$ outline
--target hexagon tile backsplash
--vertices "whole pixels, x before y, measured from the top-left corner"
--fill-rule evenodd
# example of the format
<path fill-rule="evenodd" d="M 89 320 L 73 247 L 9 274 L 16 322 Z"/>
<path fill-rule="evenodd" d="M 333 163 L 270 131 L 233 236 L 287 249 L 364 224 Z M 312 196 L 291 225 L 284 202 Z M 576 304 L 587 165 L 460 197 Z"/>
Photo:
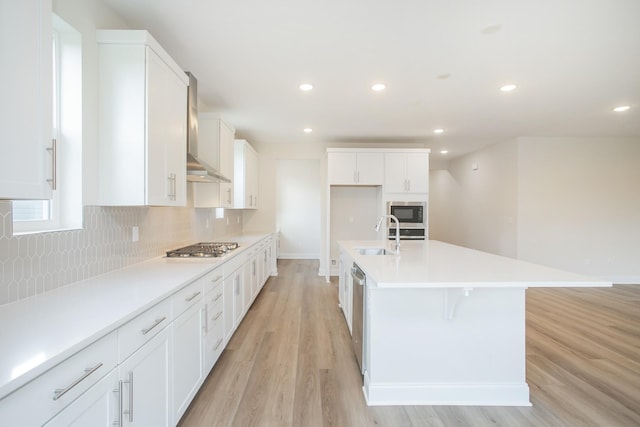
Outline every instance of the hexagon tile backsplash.
<path fill-rule="evenodd" d="M 226 210 L 225 215 L 229 216 L 231 226 L 226 226 L 226 219 L 216 219 L 214 209 L 173 208 L 165 207 L 106 207 L 88 206 L 84 208 L 84 229 L 13 236 L 11 201 L 1 200 L 0 205 L 0 305 L 9 303 L 40 294 L 70 283 L 85 279 L 163 255 L 167 250 L 198 241 L 222 239 L 242 233 L 241 212 Z M 139 241 L 132 242 L 133 227 L 139 227 Z"/>

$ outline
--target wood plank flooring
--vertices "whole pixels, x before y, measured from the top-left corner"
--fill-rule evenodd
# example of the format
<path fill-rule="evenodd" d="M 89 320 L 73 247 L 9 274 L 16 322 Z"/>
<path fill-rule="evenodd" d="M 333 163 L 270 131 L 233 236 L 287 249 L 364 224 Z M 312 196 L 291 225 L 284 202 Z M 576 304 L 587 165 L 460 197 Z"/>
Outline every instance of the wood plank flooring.
<path fill-rule="evenodd" d="M 337 277 L 329 285 L 318 274 L 318 261 L 300 260 L 278 260 L 279 277 L 270 277 L 181 422 L 179 427 L 232 426 L 329 426 L 350 427 L 387 426 L 391 427 L 432 426 L 496 426 L 569 427 L 582 426 L 615 427 L 640 426 L 640 286 L 615 286 L 611 288 L 527 289 L 527 380 L 530 387 L 532 407 L 479 407 L 431 406 L 366 407 L 362 393 L 361 383 L 346 324 L 337 303 Z"/>

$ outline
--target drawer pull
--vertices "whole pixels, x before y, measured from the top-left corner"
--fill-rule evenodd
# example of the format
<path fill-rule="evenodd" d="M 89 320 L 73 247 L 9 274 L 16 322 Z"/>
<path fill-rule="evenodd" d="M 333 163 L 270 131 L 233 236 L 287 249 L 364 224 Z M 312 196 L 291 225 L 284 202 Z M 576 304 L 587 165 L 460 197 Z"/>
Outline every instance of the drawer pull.
<path fill-rule="evenodd" d="M 145 335 L 155 328 L 157 326 L 166 319 L 166 316 L 159 319 L 155 320 L 155 323 L 151 326 L 147 328 L 141 330 L 142 334 Z"/>
<path fill-rule="evenodd" d="M 101 362 L 91 368 L 84 369 L 84 374 L 77 379 L 65 388 L 61 389 L 56 389 L 54 392 L 53 400 L 56 401 L 63 396 L 72 389 L 89 376 L 103 366 L 103 362 Z"/>
<path fill-rule="evenodd" d="M 217 321 L 222 315 L 223 314 L 221 310 L 220 313 L 219 311 L 213 319 L 215 321 Z"/>
<path fill-rule="evenodd" d="M 214 302 L 220 301 L 219 300 L 222 296 L 224 294 L 220 293 L 214 298 Z"/>
<path fill-rule="evenodd" d="M 211 283 L 215 283 L 219 281 L 219 280 L 223 278 L 223 276 L 221 275 L 216 276 L 213 280 L 212 278 Z"/>
<path fill-rule="evenodd" d="M 199 295 L 201 294 L 201 291 L 198 291 L 189 297 L 185 298 L 186 303 L 187 302 L 191 302 L 194 299 Z"/>
<path fill-rule="evenodd" d="M 221 344 L 222 344 L 223 340 L 221 339 L 219 339 L 216 343 L 216 345 L 214 347 L 214 351 L 217 351 Z"/>

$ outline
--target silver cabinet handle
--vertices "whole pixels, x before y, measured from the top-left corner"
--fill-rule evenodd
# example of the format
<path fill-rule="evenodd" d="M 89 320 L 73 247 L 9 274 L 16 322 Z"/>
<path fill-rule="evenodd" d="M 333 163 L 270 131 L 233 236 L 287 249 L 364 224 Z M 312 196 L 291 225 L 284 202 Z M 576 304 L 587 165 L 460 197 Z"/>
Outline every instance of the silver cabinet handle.
<path fill-rule="evenodd" d="M 103 366 L 102 361 L 93 367 L 85 369 L 83 374 L 69 385 L 62 389 L 56 389 L 54 392 L 53 400 L 56 401 L 59 399 L 72 389 L 89 376 Z"/>
<path fill-rule="evenodd" d="M 211 283 L 215 283 L 219 281 L 219 280 L 223 278 L 223 276 L 221 275 L 216 276 L 213 280 L 212 278 Z"/>
<path fill-rule="evenodd" d="M 213 320 L 215 321 L 219 320 L 219 319 L 222 315 L 223 314 L 221 310 L 220 312 L 217 313 Z"/>
<path fill-rule="evenodd" d="M 219 339 L 216 343 L 216 345 L 214 347 L 214 351 L 217 351 L 221 344 L 222 344 L 223 340 L 221 339 Z"/>
<path fill-rule="evenodd" d="M 221 293 L 217 294 L 215 298 L 214 297 L 214 302 L 217 302 L 223 295 L 224 294 Z"/>
<path fill-rule="evenodd" d="M 52 139 L 52 143 L 51 147 L 45 149 L 51 153 L 52 157 L 52 178 L 47 180 L 51 185 L 52 190 L 57 190 L 57 139 Z"/>
<path fill-rule="evenodd" d="M 231 204 L 231 189 L 229 189 L 231 188 L 227 189 L 228 196 L 227 199 L 227 203 L 230 204 Z"/>
<path fill-rule="evenodd" d="M 166 319 L 166 316 L 155 320 L 154 324 L 151 326 L 147 328 L 141 330 L 142 334 L 145 335 L 148 333 Z"/>
<path fill-rule="evenodd" d="M 199 295 L 201 294 L 201 291 L 198 291 L 196 292 L 190 296 L 186 298 L 185 299 L 186 302 L 190 302 L 194 299 Z"/>
<path fill-rule="evenodd" d="M 120 380 L 119 382 L 120 402 L 121 420 L 124 420 L 124 415 L 128 415 L 129 422 L 133 422 L 133 371 L 129 371 L 129 380 Z M 127 410 L 124 409 L 124 401 L 123 396 L 124 392 L 123 388 L 124 384 L 129 384 L 129 409 Z"/>

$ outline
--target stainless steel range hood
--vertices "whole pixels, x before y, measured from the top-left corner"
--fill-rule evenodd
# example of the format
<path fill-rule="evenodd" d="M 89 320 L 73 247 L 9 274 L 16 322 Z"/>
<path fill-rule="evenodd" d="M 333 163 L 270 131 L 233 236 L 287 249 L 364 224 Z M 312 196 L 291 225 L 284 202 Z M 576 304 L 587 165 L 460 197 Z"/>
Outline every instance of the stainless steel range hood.
<path fill-rule="evenodd" d="M 197 80 L 190 72 L 186 72 L 189 78 L 188 99 L 187 132 L 187 180 L 194 182 L 231 182 L 231 180 L 209 165 L 198 158 L 198 116 L 197 93 Z"/>

